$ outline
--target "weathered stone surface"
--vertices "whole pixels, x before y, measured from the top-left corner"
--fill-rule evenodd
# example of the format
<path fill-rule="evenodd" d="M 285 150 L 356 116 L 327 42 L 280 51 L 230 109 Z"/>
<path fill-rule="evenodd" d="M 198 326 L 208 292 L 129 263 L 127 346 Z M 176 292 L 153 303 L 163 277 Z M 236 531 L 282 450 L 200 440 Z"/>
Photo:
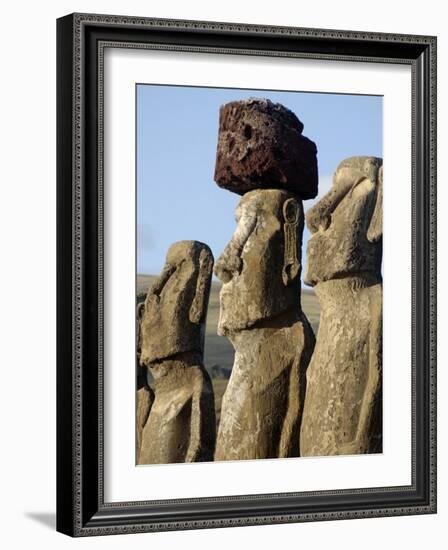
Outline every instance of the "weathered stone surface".
<path fill-rule="evenodd" d="M 301 200 L 290 193 L 278 190 L 258 190 L 249 192 L 243 196 L 237 209 L 237 227 L 232 239 L 217 262 L 215 272 L 223 283 L 220 295 L 220 315 L 218 333 L 228 337 L 235 348 L 235 360 L 231 376 L 223 398 L 215 456 L 215 460 L 229 460 L 297 456 L 299 452 L 300 425 L 305 387 L 305 373 L 314 345 L 313 332 L 300 307 L 300 265 L 303 224 L 303 209 Z"/>
<path fill-rule="evenodd" d="M 241 195 L 252 190 L 262 188 L 276 188 L 294 192 L 305 200 L 317 196 L 318 184 L 317 151 L 315 143 L 302 135 L 303 125 L 293 112 L 278 103 L 274 103 L 267 99 L 252 99 L 231 102 L 222 106 L 220 110 L 219 132 L 215 172 L 215 181 L 219 186 Z"/>
<path fill-rule="evenodd" d="M 148 365 L 157 361 L 187 351 L 203 354 L 206 312 L 210 289 L 213 258 L 211 251 L 206 245 L 197 241 L 180 241 L 172 245 L 168 252 L 165 266 L 160 276 L 148 290 L 143 311 L 140 313 L 141 349 L 140 361 L 142 365 Z"/>
<path fill-rule="evenodd" d="M 141 316 L 140 326 L 141 364 L 148 368 L 154 378 L 155 396 L 149 416 L 143 428 L 139 464 L 170 463 L 212 460 L 216 433 L 213 389 L 210 379 L 203 365 L 204 331 L 213 264 L 213 257 L 209 247 L 196 241 L 183 241 L 171 245 L 167 255 L 166 264 L 159 279 L 149 289 Z"/>
<path fill-rule="evenodd" d="M 139 459 L 139 464 L 151 464 L 208 461 L 213 460 L 216 432 L 216 426 L 213 389 L 210 378 L 202 364 L 202 359 L 197 353 L 182 353 L 182 359 L 166 359 L 150 367 L 155 382 L 155 399 L 148 418 L 143 429 L 141 449 Z"/>
<path fill-rule="evenodd" d="M 139 459 L 142 440 L 142 435 L 143 429 L 148 419 L 151 408 L 154 401 L 154 394 L 149 386 L 145 385 L 138 390 L 136 394 L 136 449 L 137 463 L 139 463 L 140 457 Z"/>
<path fill-rule="evenodd" d="M 354 157 L 341 162 L 335 174 L 332 189 L 306 214 L 307 224 L 313 235 L 309 241 L 305 282 L 314 286 L 321 308 L 319 328 L 315 350 L 307 372 L 307 386 L 301 431 L 301 456 L 309 456 L 381 452 L 382 420 L 382 286 L 381 269 L 382 247 L 382 160 L 374 157 Z"/>
<path fill-rule="evenodd" d="M 308 241 L 307 260 L 304 278 L 305 284 L 314 285 L 318 282 L 361 272 L 374 273 L 380 276 L 382 255 L 382 159 L 374 157 L 352 157 L 340 163 L 335 173 L 332 188 L 316 205 L 307 211 L 306 222 L 313 237 Z"/>
<path fill-rule="evenodd" d="M 234 333 L 229 337 L 235 349 L 235 360 L 230 379 L 223 398 L 215 456 L 215 460 L 234 460 L 299 456 L 300 421 L 304 403 L 306 379 L 305 374 L 311 355 L 314 344 L 314 336 L 311 328 L 303 314 L 295 312 L 276 319 L 266 326 L 244 330 Z"/>
<path fill-rule="evenodd" d="M 227 335 L 236 331 L 249 328 L 260 321 L 272 318 L 289 310 L 300 310 L 301 241 L 304 223 L 303 206 L 301 200 L 291 193 L 274 189 L 250 191 L 242 197 L 236 211 L 237 226 L 232 238 L 217 261 L 214 271 L 223 284 L 220 294 L 220 315 L 218 329 L 219 335 Z M 286 212 L 290 222 L 286 221 L 284 211 Z"/>

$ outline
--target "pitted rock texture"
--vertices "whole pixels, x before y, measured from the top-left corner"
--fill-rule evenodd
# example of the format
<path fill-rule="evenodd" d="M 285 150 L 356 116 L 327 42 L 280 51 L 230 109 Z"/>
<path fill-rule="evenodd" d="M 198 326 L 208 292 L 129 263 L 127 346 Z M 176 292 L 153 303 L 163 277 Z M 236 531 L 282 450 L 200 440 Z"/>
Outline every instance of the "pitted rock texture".
<path fill-rule="evenodd" d="M 204 335 L 214 256 L 205 244 L 194 241 L 182 241 L 172 245 L 168 252 L 165 266 L 160 276 L 149 289 L 144 306 L 139 312 L 140 322 L 140 364 L 148 369 L 153 376 L 155 398 L 142 431 L 140 452 L 138 458 L 138 464 L 173 463 L 212 460 L 215 445 L 216 429 L 214 398 L 211 381 L 203 365 Z"/>
<path fill-rule="evenodd" d="M 300 301 L 301 243 L 303 228 L 303 208 L 301 200 L 291 193 L 273 189 L 251 191 L 243 196 L 237 209 L 237 227 L 231 240 L 216 263 L 215 272 L 223 283 L 220 295 L 220 314 L 218 332 L 228 337 L 235 349 L 235 360 L 230 379 L 223 398 L 215 455 L 215 460 L 229 460 L 299 456 L 300 425 L 305 389 L 305 374 L 314 346 L 314 333 L 301 310 Z"/>
<path fill-rule="evenodd" d="M 246 100 L 231 102 L 222 106 L 220 110 L 219 129 L 215 174 L 214 179 L 219 186 L 241 195 L 254 189 L 277 188 L 292 192 L 304 199 L 314 198 L 318 191 L 317 149 L 314 142 L 302 135 L 303 125 L 294 113 L 280 104 L 264 99 L 251 98 Z"/>
<path fill-rule="evenodd" d="M 353 454 L 381 452 L 382 446 L 382 285 L 381 270 L 382 248 L 382 187 L 383 183 L 382 160 L 374 157 L 355 157 L 343 161 L 336 170 L 332 189 L 307 213 L 306 220 L 312 236 L 308 243 L 305 282 L 314 286 L 321 308 L 319 328 L 315 350 L 307 374 L 307 386 L 301 430 L 301 456 Z"/>

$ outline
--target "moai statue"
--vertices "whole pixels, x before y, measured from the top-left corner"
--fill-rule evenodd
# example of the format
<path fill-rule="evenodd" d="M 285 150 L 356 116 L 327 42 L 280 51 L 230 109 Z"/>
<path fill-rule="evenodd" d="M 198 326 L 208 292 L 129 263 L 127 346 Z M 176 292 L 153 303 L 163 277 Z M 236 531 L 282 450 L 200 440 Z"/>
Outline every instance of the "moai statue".
<path fill-rule="evenodd" d="M 307 388 L 301 430 L 301 455 L 308 456 L 373 453 L 382 451 L 382 389 L 382 279 L 381 272 L 382 248 L 382 159 L 371 157 L 354 157 L 343 161 L 336 170 L 331 190 L 306 214 L 307 224 L 312 236 L 308 243 L 305 282 L 314 287 L 321 306 L 320 320 L 316 346 L 307 374 Z"/>
<path fill-rule="evenodd" d="M 231 460 L 299 456 L 300 425 L 305 391 L 305 374 L 314 346 L 314 334 L 301 308 L 301 246 L 304 221 L 302 198 L 317 194 L 316 146 L 301 134 L 303 126 L 294 114 L 282 106 L 266 100 L 253 99 L 223 105 L 220 112 L 220 128 L 215 179 L 220 186 L 243 195 L 236 211 L 237 228 L 231 240 L 216 263 L 215 272 L 223 284 L 220 294 L 220 313 L 218 334 L 228 337 L 235 349 L 235 359 L 230 379 L 223 398 L 215 455 L 215 460 Z"/>
<path fill-rule="evenodd" d="M 181 241 L 172 245 L 168 252 L 164 269 L 148 292 L 140 320 L 141 365 L 147 367 L 153 376 L 155 389 L 155 398 L 142 432 L 142 440 L 138 463 L 143 464 L 189 462 L 213 460 L 216 433 L 213 389 L 210 378 L 203 365 L 205 325 L 213 264 L 213 255 L 206 245 L 196 241 Z"/>

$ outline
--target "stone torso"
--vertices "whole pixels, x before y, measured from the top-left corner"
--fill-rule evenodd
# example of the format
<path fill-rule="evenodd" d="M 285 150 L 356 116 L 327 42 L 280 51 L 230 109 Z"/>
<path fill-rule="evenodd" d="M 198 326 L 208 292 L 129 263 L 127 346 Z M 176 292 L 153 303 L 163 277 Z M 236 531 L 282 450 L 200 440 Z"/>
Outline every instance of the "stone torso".
<path fill-rule="evenodd" d="M 381 430 L 378 414 L 375 409 L 362 427 L 363 402 L 378 368 L 376 363 L 381 352 L 381 283 L 372 279 L 355 277 L 323 282 L 316 285 L 315 290 L 322 307 L 315 349 L 307 373 L 307 392 L 301 434 L 301 455 L 312 456 L 381 451 L 379 437 Z M 378 387 L 372 399 L 374 408 L 379 406 L 380 391 Z"/>
<path fill-rule="evenodd" d="M 236 334 L 231 339 L 236 351 L 232 374 L 222 403 L 221 420 L 218 433 L 215 460 L 229 460 L 299 456 L 299 433 L 305 386 L 305 373 L 309 358 L 306 353 L 314 344 L 314 337 L 307 321 L 301 319 L 290 326 L 254 329 Z"/>
<path fill-rule="evenodd" d="M 215 435 L 214 431 L 215 419 L 213 393 L 211 382 L 209 377 L 203 366 L 186 364 L 181 361 L 166 361 L 161 365 L 150 368 L 155 382 L 155 397 L 148 420 L 143 428 L 140 464 L 173 463 L 212 460 L 213 456 Z"/>

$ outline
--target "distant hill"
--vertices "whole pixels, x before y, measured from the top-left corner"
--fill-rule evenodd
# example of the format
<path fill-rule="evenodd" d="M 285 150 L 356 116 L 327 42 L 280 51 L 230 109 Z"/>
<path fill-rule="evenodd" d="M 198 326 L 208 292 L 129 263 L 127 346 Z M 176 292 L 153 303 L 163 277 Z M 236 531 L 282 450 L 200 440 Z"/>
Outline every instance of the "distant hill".
<path fill-rule="evenodd" d="M 207 316 L 205 346 L 205 355 L 204 360 L 205 366 L 212 379 L 215 392 L 215 405 L 218 422 L 221 406 L 221 402 L 233 364 L 234 358 L 234 350 L 228 338 L 217 336 L 217 329 L 219 314 L 219 295 L 221 283 L 213 281 L 211 289 Z M 314 330 L 315 334 L 317 334 L 320 310 L 318 301 L 313 290 L 306 288 L 302 288 L 302 308 Z M 157 276 L 140 274 L 137 277 L 137 282 L 136 289 L 138 298 L 143 299 L 149 287 L 155 280 Z"/>

